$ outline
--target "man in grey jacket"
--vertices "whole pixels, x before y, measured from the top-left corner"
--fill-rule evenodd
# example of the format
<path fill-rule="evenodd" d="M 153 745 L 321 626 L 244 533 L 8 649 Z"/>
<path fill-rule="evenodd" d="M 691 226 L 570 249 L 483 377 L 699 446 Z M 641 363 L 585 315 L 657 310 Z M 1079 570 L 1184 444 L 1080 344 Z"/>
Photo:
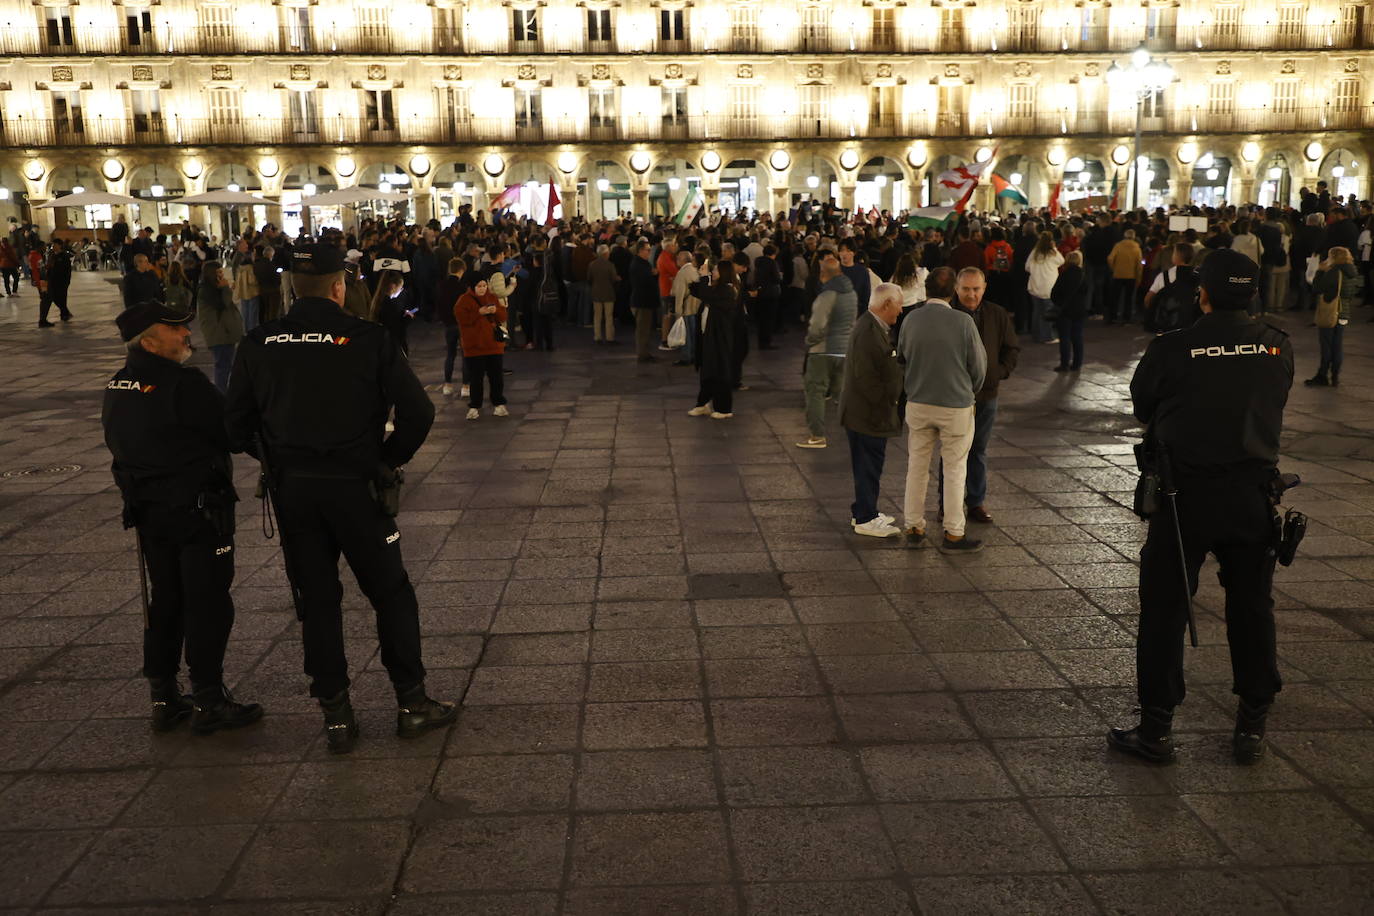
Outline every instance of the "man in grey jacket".
<path fill-rule="evenodd" d="M 868 310 L 856 320 L 844 366 L 840 418 L 849 442 L 855 491 L 851 523 L 856 534 L 878 537 L 900 536 L 901 530 L 892 524 L 894 519 L 879 512 L 877 506 L 880 481 L 884 465 L 887 439 L 899 435 L 902 427 L 898 404 L 902 383 L 902 370 L 892 343 L 891 330 L 901 312 L 903 296 L 901 288 L 891 283 L 882 283 L 872 291 Z"/>
<path fill-rule="evenodd" d="M 910 546 L 919 546 L 925 536 L 924 511 L 932 452 L 938 439 L 944 461 L 944 536 L 939 546 L 952 553 L 981 550 L 981 541 L 965 537 L 965 510 L 964 505 L 966 464 L 975 429 L 975 394 L 983 385 L 988 357 L 972 316 L 949 305 L 955 288 L 955 273 L 949 268 L 935 268 L 926 279 L 927 303 L 907 315 L 902 324 L 897 350 L 905 364 L 906 422 L 909 430 L 907 475 L 904 501 L 905 531 Z"/>
<path fill-rule="evenodd" d="M 858 299 L 851 281 L 841 273 L 840 262 L 832 252 L 820 259 L 819 270 L 821 290 L 813 303 L 810 321 L 806 337 L 807 353 L 804 371 L 804 389 L 808 438 L 795 444 L 803 448 L 825 448 L 827 444 L 825 429 L 825 401 L 828 396 L 839 394 L 842 386 L 845 360 L 857 311 Z"/>

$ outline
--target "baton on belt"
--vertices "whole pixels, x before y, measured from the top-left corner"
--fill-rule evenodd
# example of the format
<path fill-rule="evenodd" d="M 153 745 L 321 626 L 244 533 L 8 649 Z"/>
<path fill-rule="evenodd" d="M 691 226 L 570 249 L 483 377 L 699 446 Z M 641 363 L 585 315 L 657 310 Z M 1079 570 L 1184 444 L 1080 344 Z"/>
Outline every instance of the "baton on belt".
<path fill-rule="evenodd" d="M 140 579 L 144 629 L 150 629 L 150 604 L 148 580 L 144 550 L 143 540 L 140 532 L 135 527 L 135 539 Z"/>
<path fill-rule="evenodd" d="M 305 618 L 303 594 L 294 574 L 290 551 L 287 543 L 289 539 L 281 525 L 279 512 L 275 511 L 273 504 L 280 506 L 277 483 L 263 439 L 260 435 L 256 437 L 260 468 L 260 474 L 256 495 L 262 500 L 263 506 L 262 530 L 265 538 L 271 541 L 279 532 L 284 567 L 297 619 L 302 622 Z"/>
<path fill-rule="evenodd" d="M 1195 648 L 1199 646 L 1192 597 L 1192 588 L 1188 572 L 1188 567 L 1181 530 L 1177 501 L 1177 491 L 1168 454 L 1161 446 L 1157 451 L 1162 491 L 1168 502 L 1178 549 L 1183 580 L 1188 629 L 1191 647 Z"/>

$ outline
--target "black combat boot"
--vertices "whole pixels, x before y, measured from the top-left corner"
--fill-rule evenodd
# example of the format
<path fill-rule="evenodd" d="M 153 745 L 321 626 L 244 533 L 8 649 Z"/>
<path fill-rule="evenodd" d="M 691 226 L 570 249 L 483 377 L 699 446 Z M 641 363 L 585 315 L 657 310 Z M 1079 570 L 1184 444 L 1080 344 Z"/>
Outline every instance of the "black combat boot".
<path fill-rule="evenodd" d="M 1232 741 L 1233 757 L 1239 765 L 1254 765 L 1265 755 L 1265 725 L 1269 704 L 1252 706 L 1243 699 L 1239 701 L 1235 728 Z"/>
<path fill-rule="evenodd" d="M 347 688 L 333 697 L 320 700 L 320 705 L 324 713 L 325 721 L 327 748 L 331 754 L 348 754 L 355 748 L 359 735 L 359 731 Z"/>
<path fill-rule="evenodd" d="M 1330 371 L 1329 384 L 1330 387 L 1338 387 L 1339 381 L 1339 370 L 1334 369 Z"/>
<path fill-rule="evenodd" d="M 457 718 L 457 709 L 455 704 L 433 700 L 426 695 L 423 684 L 404 691 L 398 691 L 398 701 L 397 734 L 399 738 L 410 739 L 417 738 L 429 731 L 446 726 Z"/>
<path fill-rule="evenodd" d="M 199 735 L 207 735 L 217 731 L 244 727 L 260 720 L 263 714 L 262 706 L 254 703 L 245 704 L 236 702 L 222 683 L 211 686 L 196 688 L 193 694 L 194 710 L 191 725 L 192 733 Z"/>
<path fill-rule="evenodd" d="M 1129 730 L 1114 728 L 1109 731 L 1107 738 L 1109 746 L 1155 764 L 1168 764 L 1174 761 L 1174 747 L 1171 740 L 1172 710 L 1160 708 L 1146 707 L 1141 710 L 1142 715 L 1140 724 Z"/>
<path fill-rule="evenodd" d="M 180 686 L 175 676 L 168 678 L 149 678 L 150 694 L 152 703 L 151 726 L 154 731 L 167 732 L 175 729 L 192 714 L 194 707 L 190 697 L 182 694 Z"/>
<path fill-rule="evenodd" d="M 1329 386 L 1329 384 L 1325 370 L 1321 370 L 1310 379 L 1304 380 L 1304 385 L 1312 387 L 1324 387 Z"/>

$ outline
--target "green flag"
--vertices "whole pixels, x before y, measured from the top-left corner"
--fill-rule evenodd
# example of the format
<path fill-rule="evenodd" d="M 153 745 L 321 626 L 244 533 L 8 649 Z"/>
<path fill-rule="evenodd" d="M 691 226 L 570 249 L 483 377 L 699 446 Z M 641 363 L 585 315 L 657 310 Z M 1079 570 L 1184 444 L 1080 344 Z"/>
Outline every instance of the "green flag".
<path fill-rule="evenodd" d="M 921 230 L 931 228 L 945 230 L 953 223 L 959 214 L 954 207 L 924 207 L 908 212 L 907 228 Z"/>
<path fill-rule="evenodd" d="M 704 197 L 699 186 L 694 185 L 689 188 L 680 205 L 671 220 L 675 225 L 682 226 L 690 225 L 698 215 L 704 203 Z"/>

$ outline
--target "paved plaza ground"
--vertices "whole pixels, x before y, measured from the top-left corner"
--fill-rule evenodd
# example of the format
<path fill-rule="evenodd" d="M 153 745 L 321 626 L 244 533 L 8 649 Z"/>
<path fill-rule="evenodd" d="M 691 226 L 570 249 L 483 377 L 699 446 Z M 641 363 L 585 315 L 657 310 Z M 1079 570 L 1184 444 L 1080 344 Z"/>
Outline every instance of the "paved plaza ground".
<path fill-rule="evenodd" d="M 351 758 L 329 758 L 306 682 L 278 548 L 261 536 L 252 463 L 239 460 L 238 620 L 226 660 L 232 689 L 268 710 L 259 726 L 206 738 L 149 732 L 133 539 L 122 528 L 98 421 L 103 384 L 123 357 L 113 329 L 115 290 L 101 275 L 77 275 L 71 324 L 39 332 L 32 289 L 0 307 L 0 913 L 521 914 L 1370 913 L 1374 898 L 1374 332 L 1361 313 L 1350 327 L 1340 390 L 1294 388 L 1287 415 L 1284 467 L 1305 479 L 1290 501 L 1313 518 L 1297 564 L 1278 573 L 1280 659 L 1286 685 L 1270 718 L 1271 756 L 1250 770 L 1228 759 L 1234 701 L 1213 565 L 1199 595 L 1202 648 L 1186 652 L 1190 694 L 1177 716 L 1180 762 L 1158 770 L 1106 752 L 1107 725 L 1132 720 L 1136 560 L 1144 529 L 1126 507 L 1134 480 L 1127 384 L 1145 335 L 1091 323 L 1084 372 L 1056 376 L 1054 348 L 1029 344 L 1000 401 L 984 552 L 955 558 L 850 533 L 847 450 L 802 451 L 799 336 L 750 360 L 732 421 L 688 418 L 696 381 L 689 369 L 635 365 L 630 346 L 594 349 L 579 329 L 554 353 L 508 355 L 511 418 L 464 422 L 464 405 L 437 394 L 441 344 L 432 327 L 416 333 L 415 366 L 439 405 L 434 432 L 410 466 L 400 530 L 420 597 L 431 692 L 464 705 L 453 729 L 409 744 L 394 738 L 394 702 L 377 657 L 371 613 L 347 575 L 346 620 L 364 740 Z M 1313 373 L 1316 342 L 1305 317 L 1288 316 L 1300 377 Z M 906 450 L 893 442 L 882 508 L 898 515 Z"/>

